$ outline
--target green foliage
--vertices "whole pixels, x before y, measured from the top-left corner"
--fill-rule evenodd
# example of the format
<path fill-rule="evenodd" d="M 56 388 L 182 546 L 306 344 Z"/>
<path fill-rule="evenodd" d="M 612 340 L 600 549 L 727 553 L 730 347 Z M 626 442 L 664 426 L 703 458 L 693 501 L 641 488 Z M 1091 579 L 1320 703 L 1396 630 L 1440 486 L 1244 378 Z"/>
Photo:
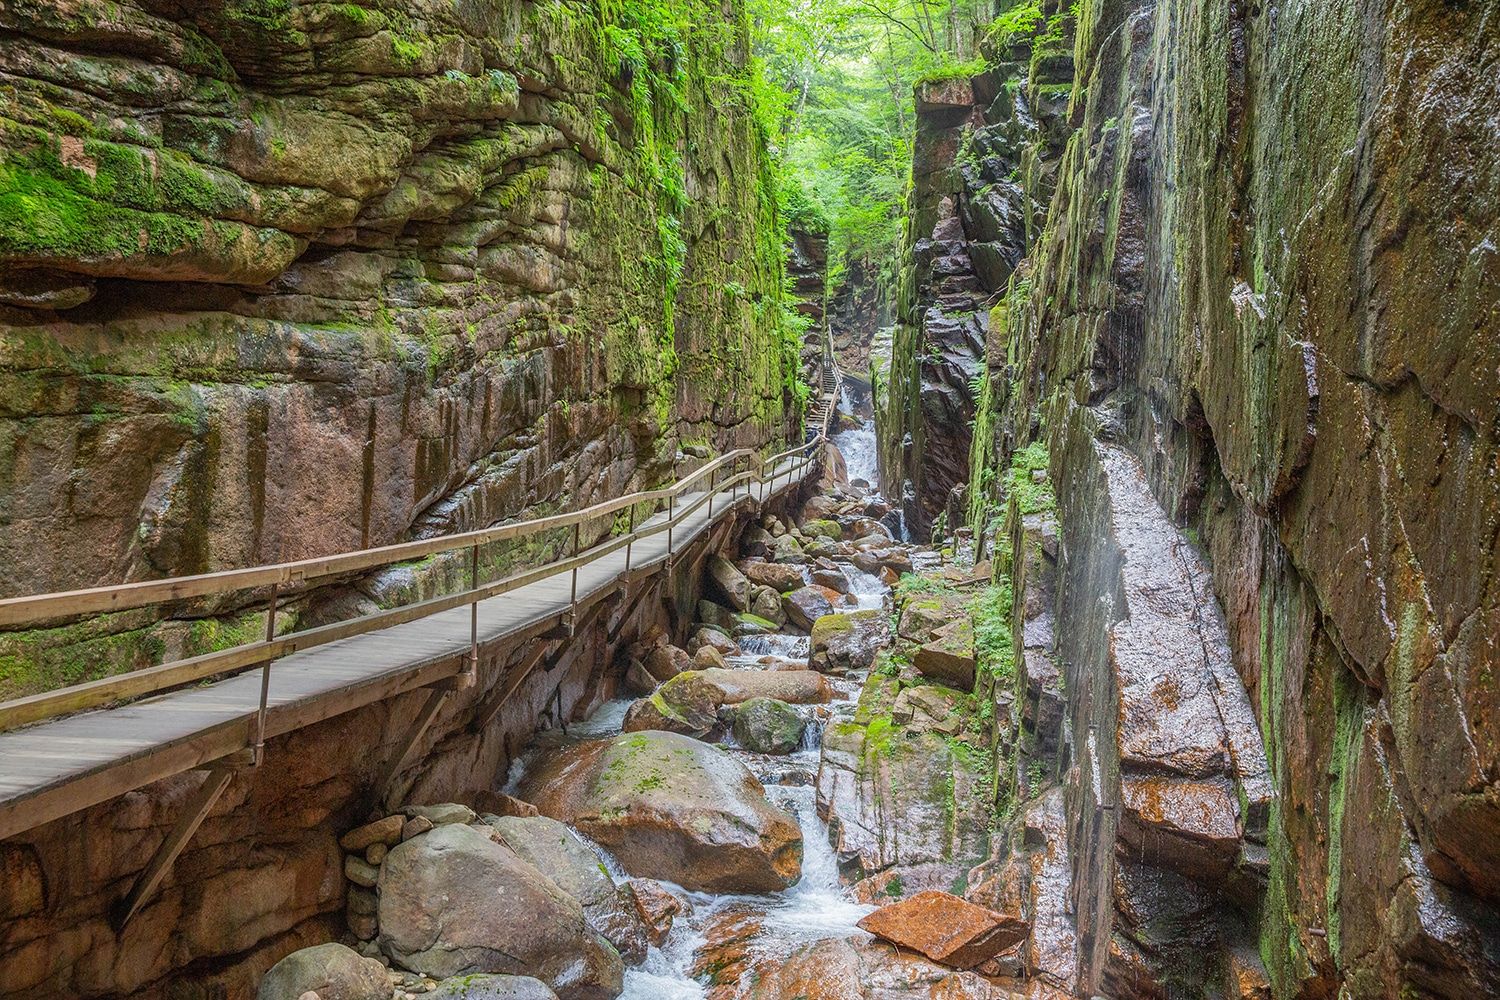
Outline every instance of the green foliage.
<path fill-rule="evenodd" d="M 779 197 L 784 215 L 798 227 L 829 234 L 828 288 L 835 289 L 853 266 L 891 288 L 898 273 L 915 123 L 913 88 L 917 81 L 971 76 L 985 68 L 976 52 L 991 6 L 974 0 L 913 0 L 897 6 L 865 0 L 751 0 L 756 51 L 767 86 L 776 95 L 765 100 L 767 133 L 779 143 Z"/>
<path fill-rule="evenodd" d="M 1050 457 L 1044 443 L 1036 441 L 1013 453 L 1011 465 L 1007 475 L 1007 494 L 1016 498 L 1021 514 L 1029 514 L 1056 511 L 1056 500 L 1050 482 L 1044 478 L 1036 482 L 1033 472 L 1047 472 Z"/>
<path fill-rule="evenodd" d="M 976 658 L 980 670 L 1006 682 L 1013 680 L 1015 675 L 1015 657 L 1011 623 L 1013 597 L 1009 581 L 1003 580 L 978 592 L 968 602 L 967 609 L 973 622 Z"/>
<path fill-rule="evenodd" d="M 1006 45 L 1017 38 L 1032 35 L 1042 23 L 1045 17 L 1040 0 L 1022 0 L 1000 15 L 991 23 L 987 33 L 998 46 Z"/>

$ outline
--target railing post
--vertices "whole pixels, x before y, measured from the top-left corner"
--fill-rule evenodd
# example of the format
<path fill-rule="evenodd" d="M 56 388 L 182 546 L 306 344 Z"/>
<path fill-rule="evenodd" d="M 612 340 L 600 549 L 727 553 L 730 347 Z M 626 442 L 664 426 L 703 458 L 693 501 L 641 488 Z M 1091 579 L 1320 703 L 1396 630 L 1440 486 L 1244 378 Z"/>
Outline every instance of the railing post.
<path fill-rule="evenodd" d="M 673 533 L 675 513 L 675 491 L 669 495 L 669 514 L 668 525 L 669 559 L 673 556 L 674 552 L 673 541 Z"/>
<path fill-rule="evenodd" d="M 470 661 L 469 670 L 473 679 L 477 681 L 479 656 L 477 638 L 477 610 L 479 601 L 477 592 L 471 604 L 471 647 L 469 657 Z M 470 559 L 471 581 L 471 590 L 478 591 L 479 544 L 471 545 Z"/>
<path fill-rule="evenodd" d="M 627 541 L 625 561 L 625 567 L 627 574 L 631 568 L 631 553 L 633 545 L 633 537 L 629 537 Z M 629 521 L 628 536 L 633 536 L 635 529 L 635 504 L 629 505 Z"/>
<path fill-rule="evenodd" d="M 268 657 L 263 665 L 261 687 L 254 742 L 252 749 L 252 763 L 258 766 L 263 757 L 270 672 L 274 657 Z M 269 599 L 266 632 L 266 642 L 274 641 L 276 628 L 275 619 L 277 605 L 279 585 L 273 582 Z"/>
<path fill-rule="evenodd" d="M 713 514 L 713 500 L 718 472 L 717 467 L 711 471 L 708 487 L 708 516 L 711 522 Z"/>
<path fill-rule="evenodd" d="M 569 629 L 571 630 L 576 622 L 578 574 L 579 567 L 575 564 L 572 568 L 571 578 L 570 613 Z M 575 522 L 573 531 L 572 554 L 575 559 L 579 555 L 581 522 Z"/>

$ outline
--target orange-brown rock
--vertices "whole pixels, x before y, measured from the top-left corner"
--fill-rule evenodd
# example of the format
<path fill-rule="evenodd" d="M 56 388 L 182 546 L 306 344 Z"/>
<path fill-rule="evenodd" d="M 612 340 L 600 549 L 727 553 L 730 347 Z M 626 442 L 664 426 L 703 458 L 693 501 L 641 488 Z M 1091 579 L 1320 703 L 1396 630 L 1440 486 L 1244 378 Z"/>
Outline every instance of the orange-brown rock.
<path fill-rule="evenodd" d="M 914 950 L 936 961 L 960 969 L 973 968 L 1024 938 L 1030 925 L 1020 918 L 997 913 L 945 892 L 929 890 L 902 901 L 881 908 L 859 921 L 859 927 L 899 946 Z"/>

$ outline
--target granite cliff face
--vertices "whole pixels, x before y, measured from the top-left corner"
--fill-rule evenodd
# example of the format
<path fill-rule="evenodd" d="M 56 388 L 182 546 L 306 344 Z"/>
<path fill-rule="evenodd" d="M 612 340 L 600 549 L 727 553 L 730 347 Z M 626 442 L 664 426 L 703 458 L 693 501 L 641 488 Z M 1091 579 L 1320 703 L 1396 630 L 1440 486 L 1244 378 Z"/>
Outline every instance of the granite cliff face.
<path fill-rule="evenodd" d="M 747 102 L 748 30 L 738 7 L 691 3 L 661 24 L 655 7 L 640 4 L 247 0 L 13 3 L 0 10 L 0 558 L 3 596 L 226 568 L 344 550 L 588 503 L 670 477 L 681 446 L 763 445 L 794 424 L 795 348 L 783 338 L 783 252 L 765 177 L 769 162 Z M 131 641 L 72 635 L 0 649 L 0 693 L 12 694 L 140 663 L 141 651 L 210 644 L 198 631 L 130 620 Z"/>
<path fill-rule="evenodd" d="M 916 93 L 917 129 L 905 241 L 907 261 L 898 286 L 891 367 L 886 384 L 877 387 L 881 468 L 888 493 L 902 499 L 908 528 L 923 538 L 940 516 L 950 527 L 958 523 L 986 360 L 993 353 L 994 308 L 1040 230 L 1067 128 L 1066 111 L 1072 76 L 1072 17 L 1059 13 L 1055 31 L 1043 37 L 1024 36 L 989 47 L 992 67 L 974 79 L 951 79 L 920 83 Z"/>
<path fill-rule="evenodd" d="M 1033 438 L 1046 442 L 1062 530 L 1057 555 L 1055 650 L 1063 661 L 1073 771 L 1066 784 L 1082 995 L 1332 997 L 1480 996 L 1500 990 L 1500 745 L 1496 741 L 1500 539 L 1500 155 L 1500 25 L 1493 4 L 1340 3 L 1311 7 L 1125 3 L 1083 5 L 1066 120 L 1070 129 L 1043 235 L 992 314 L 969 478 L 969 523 L 988 534 L 997 508 L 1025 493 L 1010 456 Z M 1220 708 L 1150 737 L 1149 726 L 1189 709 L 1211 691 Z M 1258 734 L 1238 728 L 1235 701 L 1247 694 Z M 918 492 L 932 513 L 941 495 Z"/>

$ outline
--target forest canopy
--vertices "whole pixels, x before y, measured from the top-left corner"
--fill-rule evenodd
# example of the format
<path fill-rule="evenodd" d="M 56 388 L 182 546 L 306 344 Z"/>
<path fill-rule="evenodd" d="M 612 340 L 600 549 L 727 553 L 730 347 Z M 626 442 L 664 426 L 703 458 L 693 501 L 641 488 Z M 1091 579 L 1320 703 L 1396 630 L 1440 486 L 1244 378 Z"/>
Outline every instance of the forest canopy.
<path fill-rule="evenodd" d="M 909 177 L 915 123 L 913 89 L 919 80 L 973 75 L 984 68 L 978 44 L 999 18 L 1038 6 L 1037 0 L 778 0 L 751 0 L 752 31 L 766 92 L 761 103 L 768 117 L 767 130 L 779 160 L 779 193 L 783 216 L 792 227 L 829 232 L 829 288 L 834 288 L 851 261 L 864 260 L 864 273 L 889 279 L 899 255 L 905 191 Z"/>

